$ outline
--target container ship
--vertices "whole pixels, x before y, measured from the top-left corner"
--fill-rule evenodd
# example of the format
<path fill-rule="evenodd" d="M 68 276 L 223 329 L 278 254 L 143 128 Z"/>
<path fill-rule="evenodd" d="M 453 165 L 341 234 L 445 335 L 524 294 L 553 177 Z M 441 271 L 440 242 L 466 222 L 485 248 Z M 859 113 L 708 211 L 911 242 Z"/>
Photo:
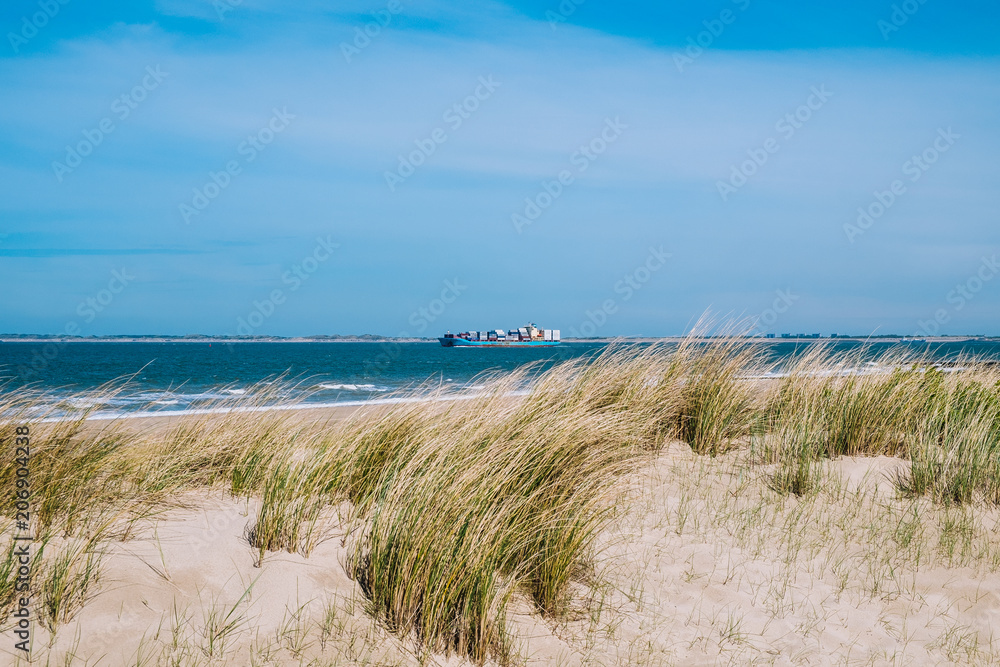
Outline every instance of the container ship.
<path fill-rule="evenodd" d="M 560 344 L 560 330 L 546 329 L 540 329 L 530 322 L 527 326 L 516 329 L 505 331 L 499 329 L 487 331 L 470 331 L 454 334 L 449 331 L 438 339 L 443 347 L 520 347 L 524 346 L 539 347 L 555 346 Z"/>

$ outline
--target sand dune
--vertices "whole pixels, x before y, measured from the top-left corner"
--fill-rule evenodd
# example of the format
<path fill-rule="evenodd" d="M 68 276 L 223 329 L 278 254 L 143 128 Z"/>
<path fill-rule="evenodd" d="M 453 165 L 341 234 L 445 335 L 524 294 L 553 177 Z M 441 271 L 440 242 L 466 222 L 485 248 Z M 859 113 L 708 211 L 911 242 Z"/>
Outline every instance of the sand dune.
<path fill-rule="evenodd" d="M 595 665 L 840 664 L 991 664 L 1000 659 L 992 632 L 1000 615 L 998 512 L 937 507 L 926 501 L 897 498 L 890 477 L 906 463 L 894 458 L 840 459 L 827 463 L 825 490 L 810 499 L 785 498 L 768 489 L 765 476 L 736 455 L 714 459 L 695 456 L 686 445 L 676 443 L 634 480 L 631 501 L 598 540 L 598 569 L 575 592 L 575 610 L 567 622 L 544 621 L 525 599 L 513 604 L 511 615 L 522 659 L 529 664 Z M 72 620 L 61 627 L 51 648 L 46 630 L 37 628 L 35 661 L 94 665 L 179 664 L 183 665 L 418 664 L 422 653 L 414 641 L 396 637 L 365 613 L 365 597 L 345 569 L 344 525 L 334 510 L 324 517 L 325 537 L 309 555 L 269 552 L 260 568 L 244 533 L 257 510 L 255 501 L 236 500 L 221 492 L 178 497 L 177 506 L 138 527 L 130 539 L 106 544 L 100 580 Z M 461 659 L 423 655 L 432 664 L 460 664 Z M 17 658 L 6 645 L 4 662 L 15 665 Z"/>

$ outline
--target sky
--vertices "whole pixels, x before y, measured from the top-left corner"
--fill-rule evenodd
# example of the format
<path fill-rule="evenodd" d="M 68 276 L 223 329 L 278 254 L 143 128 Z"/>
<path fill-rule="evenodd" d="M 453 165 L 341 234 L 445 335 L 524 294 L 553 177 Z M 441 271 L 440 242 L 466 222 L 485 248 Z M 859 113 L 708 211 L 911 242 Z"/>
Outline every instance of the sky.
<path fill-rule="evenodd" d="M 530 320 L 568 336 L 673 335 L 687 331 L 704 313 L 743 320 L 757 333 L 1000 334 L 1000 168 L 1000 4 L 941 0 L 801 2 L 726 0 L 680 3 L 577 0 L 522 2 L 187 0 L 142 1 L 10 0 L 0 10 L 0 333 L 303 335 L 360 334 L 435 336 L 447 330 L 511 328 Z"/>

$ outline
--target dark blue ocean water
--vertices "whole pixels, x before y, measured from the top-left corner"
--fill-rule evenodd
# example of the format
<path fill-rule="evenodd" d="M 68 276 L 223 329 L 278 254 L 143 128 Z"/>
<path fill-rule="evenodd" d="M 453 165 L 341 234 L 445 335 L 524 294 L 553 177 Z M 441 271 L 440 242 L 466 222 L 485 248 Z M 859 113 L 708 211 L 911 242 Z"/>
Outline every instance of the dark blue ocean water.
<path fill-rule="evenodd" d="M 142 343 L 96 342 L 52 343 L 0 342 L 0 392 L 39 392 L 66 413 L 89 409 L 108 415 L 124 412 L 173 411 L 215 409 L 258 394 L 265 403 L 304 401 L 310 404 L 339 404 L 391 399 L 393 393 L 425 382 L 455 392 L 476 391 L 476 377 L 489 370 L 511 370 L 533 362 L 542 368 L 561 360 L 599 353 L 607 343 L 566 343 L 554 348 L 444 348 L 436 343 L 343 343 L 317 342 L 295 343 Z M 971 341 L 960 343 L 910 345 L 911 349 L 944 360 L 965 353 L 1000 360 L 1000 342 Z M 766 344 L 773 358 L 779 361 L 805 349 L 813 343 L 776 341 Z M 97 405 L 84 394 L 109 383 L 119 389 L 118 395 Z M 862 344 L 846 341 L 826 342 L 835 351 L 855 349 Z M 893 345 L 888 343 L 871 343 L 866 353 L 874 357 Z"/>

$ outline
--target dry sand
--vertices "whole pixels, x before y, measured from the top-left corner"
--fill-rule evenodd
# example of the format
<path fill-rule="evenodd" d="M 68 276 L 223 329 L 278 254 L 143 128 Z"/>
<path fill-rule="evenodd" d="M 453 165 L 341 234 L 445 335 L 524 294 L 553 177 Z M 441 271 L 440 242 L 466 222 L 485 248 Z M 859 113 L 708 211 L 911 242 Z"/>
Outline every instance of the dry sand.
<path fill-rule="evenodd" d="M 1000 544 L 997 509 L 936 508 L 925 500 L 898 498 L 891 478 L 907 465 L 896 458 L 842 459 L 825 464 L 823 491 L 809 498 L 782 497 L 767 487 L 767 470 L 749 465 L 742 453 L 716 459 L 695 456 L 682 443 L 674 443 L 632 485 L 628 501 L 599 540 L 598 567 L 588 583 L 577 585 L 578 608 L 573 618 L 557 623 L 540 618 L 524 600 L 516 602 L 512 619 L 527 664 L 592 665 L 693 665 L 744 664 L 805 665 L 1000 664 L 992 628 L 1000 626 Z M 365 614 L 364 596 L 345 571 L 344 522 L 335 510 L 326 517 L 327 537 L 308 555 L 269 552 L 260 568 L 243 533 L 256 512 L 256 503 L 208 492 L 178 497 L 176 506 L 137 527 L 130 539 L 107 544 L 101 575 L 86 604 L 52 637 L 36 623 L 33 664 L 126 665 L 419 665 L 421 656 L 411 640 L 394 636 Z M 15 653 L 9 627 L 0 646 L 0 664 L 28 664 Z M 465 664 L 458 657 L 429 656 L 429 664 Z"/>

